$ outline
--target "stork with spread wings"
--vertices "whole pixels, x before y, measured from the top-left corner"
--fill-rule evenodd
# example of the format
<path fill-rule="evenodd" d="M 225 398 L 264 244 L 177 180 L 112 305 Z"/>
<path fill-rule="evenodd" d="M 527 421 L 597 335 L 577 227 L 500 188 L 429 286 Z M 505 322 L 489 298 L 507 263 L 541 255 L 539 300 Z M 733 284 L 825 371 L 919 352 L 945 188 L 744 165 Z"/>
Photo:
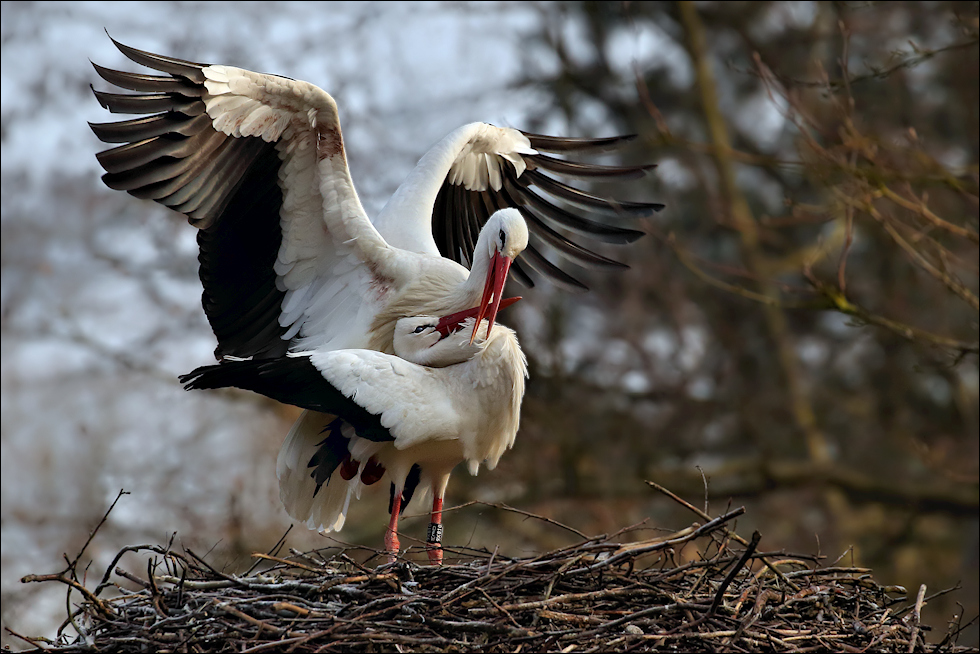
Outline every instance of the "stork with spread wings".
<path fill-rule="evenodd" d="M 219 65 L 210 66 L 147 53 L 114 42 L 128 58 L 167 75 L 136 74 L 95 67 L 104 80 L 137 94 L 94 93 L 111 112 L 141 114 L 132 120 L 91 125 L 101 141 L 123 144 L 98 154 L 107 186 L 160 203 L 186 215 L 198 231 L 204 308 L 218 341 L 217 357 L 270 357 L 294 350 L 364 347 L 390 351 L 395 320 L 412 315 L 443 315 L 471 307 L 503 285 L 501 260 L 514 261 L 508 272 L 526 285 L 533 285 L 528 268 L 565 289 L 584 290 L 584 285 L 540 254 L 542 242 L 564 259 L 584 266 L 623 267 L 573 241 L 569 233 L 595 241 L 628 244 L 643 233 L 586 217 L 648 216 L 662 208 L 660 204 L 620 202 L 585 193 L 545 174 L 582 178 L 640 178 L 653 166 L 614 167 L 585 164 L 544 154 L 548 152 L 569 156 L 617 146 L 630 138 L 571 139 L 542 136 L 477 122 L 458 128 L 428 151 L 373 222 L 366 216 L 349 174 L 336 104 L 330 95 L 310 83 Z M 517 219 L 487 227 L 491 215 L 508 206 L 519 211 L 527 230 L 516 227 Z"/>

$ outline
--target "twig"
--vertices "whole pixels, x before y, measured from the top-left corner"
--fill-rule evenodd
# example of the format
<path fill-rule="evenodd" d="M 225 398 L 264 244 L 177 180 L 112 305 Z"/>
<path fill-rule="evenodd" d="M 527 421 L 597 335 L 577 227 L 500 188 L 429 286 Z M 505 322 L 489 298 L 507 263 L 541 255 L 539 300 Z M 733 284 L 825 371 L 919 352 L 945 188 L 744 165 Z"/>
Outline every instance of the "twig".
<path fill-rule="evenodd" d="M 900 195 L 884 184 L 877 188 L 882 195 L 902 207 L 917 214 L 935 226 L 960 237 L 965 238 L 976 244 L 980 242 L 980 234 L 970 229 L 953 224 L 941 218 L 931 211 L 921 199 L 917 204 Z"/>
<path fill-rule="evenodd" d="M 44 651 L 46 648 L 42 643 L 47 639 L 33 638 L 22 635 L 6 626 L 3 629 L 8 633 L 17 638 L 26 642 L 36 649 Z"/>
<path fill-rule="evenodd" d="M 536 519 L 558 527 L 575 534 L 583 539 L 588 540 L 588 536 L 579 530 L 548 517 L 526 511 L 501 503 L 493 503 L 476 500 L 444 509 L 443 513 L 459 510 L 471 506 L 476 505 L 485 506 L 523 515 L 527 517 Z M 408 518 L 424 516 L 428 516 L 428 513 L 415 516 L 405 516 Z"/>
<path fill-rule="evenodd" d="M 80 582 L 67 576 L 66 572 L 43 575 L 38 575 L 32 574 L 24 576 L 21 580 L 22 583 L 41 583 L 51 581 L 57 581 L 66 585 L 82 594 L 85 598 L 95 606 L 103 617 L 109 619 L 113 618 L 113 613 L 105 602 L 95 595 Z"/>
<path fill-rule="evenodd" d="M 657 483 L 646 479 L 645 483 L 653 488 L 673 499 L 693 512 L 703 519 L 709 519 L 709 516 L 675 494 Z M 762 558 L 763 563 L 778 577 L 785 583 L 796 591 L 800 591 L 800 587 L 788 579 L 785 574 L 780 571 L 769 562 L 766 558 Z M 732 537 L 745 547 L 750 543 L 736 533 L 730 532 Z"/>
<path fill-rule="evenodd" d="M 919 642 L 912 614 L 890 608 L 895 602 L 865 569 L 852 566 L 791 572 L 802 589 L 788 597 L 786 577 L 746 573 L 751 561 L 769 555 L 779 564 L 801 564 L 807 557 L 758 551 L 758 534 L 741 550 L 731 525 L 742 508 L 665 537 L 638 542 L 616 542 L 636 525 L 529 558 L 510 558 L 491 552 L 462 553 L 451 565 L 412 567 L 413 580 L 399 579 L 400 570 L 354 570 L 344 551 L 329 559 L 315 551 L 283 558 L 271 553 L 256 558 L 274 564 L 260 574 L 233 575 L 215 570 L 189 551 L 183 556 L 163 547 L 132 547 L 146 555 L 145 578 L 122 570 L 116 572 L 138 588 L 104 600 L 84 593 L 76 611 L 69 605 L 70 620 L 82 629 L 74 643 L 59 635 L 59 653 L 76 654 L 93 651 L 362 652 L 397 650 L 430 651 L 651 651 L 658 648 L 739 651 L 836 649 L 844 652 L 872 648 L 904 649 L 909 642 Z M 667 547 L 682 549 L 694 559 L 678 564 L 664 554 L 656 565 L 639 566 L 635 557 Z M 753 612 L 733 630 L 727 606 L 741 607 L 755 593 Z M 66 575 L 35 578 L 67 584 L 73 593 L 79 580 Z M 857 631 L 850 625 L 861 615 L 868 626 Z M 751 580 L 740 588 L 734 582 L 743 573 Z M 917 611 L 929 600 L 922 593 Z M 813 621 L 818 612 L 826 619 Z"/>
<path fill-rule="evenodd" d="M 131 494 L 120 488 L 116 497 L 108 508 L 99 522 L 91 531 L 87 539 L 75 557 L 68 565 L 68 570 L 73 570 L 84 553 L 100 529 L 106 522 L 110 514 L 122 496 Z"/>
<path fill-rule="evenodd" d="M 293 561 L 279 557 L 261 553 L 252 553 L 252 557 L 259 560 L 259 562 L 263 560 L 272 561 L 301 569 L 307 570 L 313 572 L 322 572 L 324 568 L 316 568 Z M 256 566 L 254 565 L 249 569 L 249 573 L 254 570 Z"/>
<path fill-rule="evenodd" d="M 693 622 L 683 627 L 688 630 L 694 631 L 697 627 L 711 619 L 715 614 L 724 599 L 725 593 L 732 582 L 754 553 L 761 538 L 760 532 L 755 531 L 747 547 L 742 556 L 726 577 L 719 587 L 707 612 Z M 673 632 L 677 632 L 682 627 L 678 626 Z"/>
<path fill-rule="evenodd" d="M 954 43 L 935 49 L 923 49 L 915 48 L 913 52 L 904 52 L 898 62 L 890 66 L 879 68 L 868 66 L 869 72 L 851 78 L 844 67 L 845 75 L 839 80 L 822 79 L 818 80 L 805 80 L 772 74 L 783 83 L 796 87 L 827 88 L 834 90 L 843 89 L 853 85 L 876 79 L 883 79 L 900 70 L 914 67 L 939 54 L 971 47 L 977 45 L 978 39 L 974 37 L 963 41 Z M 758 75 L 757 71 L 749 70 L 739 71 L 751 75 Z"/>
<path fill-rule="evenodd" d="M 635 557 L 648 552 L 671 548 L 677 545 L 693 540 L 718 528 L 727 522 L 745 513 L 745 507 L 740 507 L 717 518 L 711 520 L 707 523 L 680 537 L 659 541 L 652 545 L 627 550 L 613 555 L 590 566 L 570 571 L 566 574 L 570 576 L 585 572 L 594 572 L 615 565 L 624 560 Z"/>
<path fill-rule="evenodd" d="M 293 527 L 291 524 L 272 548 L 267 553 L 268 556 L 272 556 L 277 554 L 280 548 L 284 545 L 287 538 Z M 251 574 L 261 562 L 262 557 L 256 554 L 257 561 L 246 571 L 246 575 Z"/>
<path fill-rule="evenodd" d="M 973 354 L 980 353 L 980 342 L 971 343 L 935 334 L 874 314 L 850 301 L 836 289 L 823 285 L 818 285 L 817 289 L 823 293 L 833 304 L 834 308 L 841 313 L 852 316 L 866 323 L 884 328 L 910 341 L 919 341 L 932 345 Z"/>
<path fill-rule="evenodd" d="M 914 651 L 917 641 L 920 627 L 921 613 L 921 609 L 923 605 L 926 589 L 926 585 L 921 583 L 917 596 L 913 616 L 913 628 L 911 636 L 909 639 L 907 652 L 911 653 Z"/>

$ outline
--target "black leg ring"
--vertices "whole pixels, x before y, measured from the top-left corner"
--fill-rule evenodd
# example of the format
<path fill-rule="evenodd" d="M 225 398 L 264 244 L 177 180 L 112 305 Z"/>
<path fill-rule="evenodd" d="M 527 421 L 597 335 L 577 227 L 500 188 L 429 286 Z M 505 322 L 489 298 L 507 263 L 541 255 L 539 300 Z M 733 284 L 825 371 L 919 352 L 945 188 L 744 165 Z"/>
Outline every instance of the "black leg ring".
<path fill-rule="evenodd" d="M 427 536 L 427 542 L 431 544 L 441 544 L 443 535 L 443 524 L 430 523 L 428 527 Z"/>

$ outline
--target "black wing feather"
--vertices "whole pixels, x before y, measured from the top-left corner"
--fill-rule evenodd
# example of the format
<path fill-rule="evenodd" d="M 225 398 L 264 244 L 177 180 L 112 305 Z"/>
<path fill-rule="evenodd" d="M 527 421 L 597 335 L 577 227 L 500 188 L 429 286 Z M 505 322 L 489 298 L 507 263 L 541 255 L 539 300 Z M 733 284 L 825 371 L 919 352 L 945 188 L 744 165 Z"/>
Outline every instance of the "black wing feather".
<path fill-rule="evenodd" d="M 90 125 L 97 137 L 105 143 L 121 144 L 97 155 L 106 173 L 102 179 L 109 188 L 126 191 L 139 198 L 150 199 L 184 214 L 198 229 L 200 275 L 203 286 L 202 304 L 218 341 L 215 357 L 276 357 L 285 354 L 289 344 L 281 339 L 287 328 L 277 324 L 285 292 L 277 288 L 274 265 L 282 238 L 279 224 L 282 192 L 278 185 L 279 157 L 274 144 L 257 137 L 233 138 L 214 130 L 204 104 L 204 64 L 152 54 L 112 41 L 130 60 L 166 74 L 154 75 L 116 71 L 93 64 L 97 73 L 107 82 L 137 94 L 118 94 L 92 90 L 103 107 L 114 113 L 148 114 L 135 119 Z"/>
<path fill-rule="evenodd" d="M 540 188 L 546 192 L 578 208 L 588 211 L 594 211 L 613 216 L 626 215 L 636 217 L 648 217 L 663 209 L 664 205 L 657 203 L 642 203 L 611 200 L 590 194 L 557 181 L 539 172 L 530 169 L 525 171 L 523 175 L 529 183 Z"/>
<path fill-rule="evenodd" d="M 211 127 L 211 118 L 206 114 L 202 114 L 191 120 L 187 120 L 186 116 L 170 113 L 161 114 L 112 123 L 89 123 L 90 127 L 99 139 L 106 143 L 128 143 L 135 142 L 165 134 L 180 134 L 186 136 L 191 136 Z"/>
<path fill-rule="evenodd" d="M 179 94 L 155 93 L 139 95 L 117 94 L 93 90 L 93 92 L 103 108 L 107 109 L 111 113 L 140 114 L 173 111 L 188 115 L 198 115 L 205 112 L 205 105 L 200 99 L 188 98 Z"/>
<path fill-rule="evenodd" d="M 502 189 L 503 196 L 511 206 L 518 206 L 521 213 L 528 225 L 536 236 L 558 251 L 565 258 L 587 268 L 629 268 L 626 264 L 604 257 L 581 246 L 555 231 L 542 221 L 531 211 L 515 200 L 510 192 L 511 186 L 506 184 Z"/>
<path fill-rule="evenodd" d="M 149 68 L 187 79 L 197 84 L 204 84 L 205 78 L 202 69 L 211 65 L 188 61 L 142 51 L 125 45 L 110 37 L 113 43 L 125 56 L 136 63 L 143 65 Z"/>
<path fill-rule="evenodd" d="M 201 367 L 179 378 L 186 390 L 211 389 L 232 387 L 255 392 L 280 402 L 323 413 L 333 414 L 352 425 L 358 436 L 376 442 L 385 442 L 394 440 L 387 428 L 382 426 L 380 416 L 370 413 L 327 381 L 307 357 L 278 357 L 280 358 L 242 361 L 225 361 L 219 364 Z"/>
<path fill-rule="evenodd" d="M 337 418 L 325 427 L 322 433 L 327 433 L 326 437 L 317 444 L 317 449 L 306 466 L 313 469 L 310 475 L 316 484 L 313 494 L 314 498 L 318 494 L 324 484 L 328 483 L 332 474 L 340 464 L 349 454 L 349 440 L 342 434 L 343 419 Z"/>
<path fill-rule="evenodd" d="M 593 195 L 545 175 L 542 170 L 566 178 L 591 180 L 598 179 L 639 180 L 655 165 L 625 166 L 607 166 L 548 156 L 542 152 L 560 153 L 564 156 L 611 150 L 635 139 L 635 135 L 590 139 L 552 137 L 524 132 L 537 154 L 522 155 L 528 167 L 519 175 L 511 163 L 503 162 L 501 171 L 502 187 L 498 190 L 470 191 L 445 180 L 434 207 L 432 222 L 434 240 L 442 255 L 469 267 L 478 233 L 494 211 L 506 207 L 518 207 L 528 224 L 533 243 L 541 243 L 553 248 L 559 259 L 590 268 L 627 268 L 624 264 L 600 255 L 555 229 L 567 230 L 590 240 L 616 244 L 631 243 L 645 234 L 641 231 L 595 221 L 577 213 L 597 214 L 605 218 L 630 219 L 650 216 L 664 207 L 658 203 L 625 202 Z M 575 292 L 588 289 L 583 283 L 547 259 L 532 245 L 527 255 L 520 256 L 511 269 L 513 277 L 526 286 L 534 286 L 525 268 L 530 268 L 559 287 Z M 544 198 L 535 191 L 542 192 L 557 202 Z"/>
<path fill-rule="evenodd" d="M 568 292 L 577 293 L 588 291 L 589 287 L 553 264 L 542 255 L 533 243 L 529 243 L 520 256 L 520 260 L 533 270 L 550 281 L 557 286 Z"/>
<path fill-rule="evenodd" d="M 569 178 L 588 180 L 597 179 L 622 179 L 633 180 L 643 178 L 649 170 L 655 169 L 657 164 L 623 167 L 596 165 L 555 158 L 543 154 L 523 155 L 530 168 L 539 168 Z"/>
<path fill-rule="evenodd" d="M 599 153 L 617 149 L 627 143 L 634 141 L 639 136 L 635 134 L 595 138 L 557 137 L 526 132 L 522 132 L 529 140 L 532 148 L 536 150 L 555 153 Z"/>
<path fill-rule="evenodd" d="M 203 87 L 179 77 L 151 75 L 111 70 L 94 63 L 92 64 L 99 76 L 109 83 L 124 89 L 147 93 L 176 93 L 190 97 L 201 97 L 204 91 Z"/>
<path fill-rule="evenodd" d="M 642 231 L 618 227 L 593 221 L 574 214 L 556 205 L 551 204 L 532 192 L 519 180 L 514 177 L 504 177 L 504 186 L 515 199 L 519 198 L 525 207 L 556 225 L 562 228 L 598 241 L 616 244 L 624 244 L 633 242 L 646 234 Z"/>

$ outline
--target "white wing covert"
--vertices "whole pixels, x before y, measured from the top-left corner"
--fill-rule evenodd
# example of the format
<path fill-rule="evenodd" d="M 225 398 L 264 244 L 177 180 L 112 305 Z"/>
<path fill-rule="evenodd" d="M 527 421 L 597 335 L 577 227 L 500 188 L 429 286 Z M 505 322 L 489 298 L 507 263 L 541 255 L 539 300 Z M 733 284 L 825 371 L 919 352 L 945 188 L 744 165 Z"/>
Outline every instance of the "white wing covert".
<path fill-rule="evenodd" d="M 381 424 L 392 434 L 396 448 L 402 449 L 430 440 L 451 440 L 459 437 L 462 426 L 461 417 L 450 394 L 451 388 L 443 377 L 443 370 L 423 367 L 400 358 L 371 350 L 344 350 L 328 352 L 315 352 L 310 357 L 311 362 L 329 383 L 365 410 L 380 417 Z"/>

